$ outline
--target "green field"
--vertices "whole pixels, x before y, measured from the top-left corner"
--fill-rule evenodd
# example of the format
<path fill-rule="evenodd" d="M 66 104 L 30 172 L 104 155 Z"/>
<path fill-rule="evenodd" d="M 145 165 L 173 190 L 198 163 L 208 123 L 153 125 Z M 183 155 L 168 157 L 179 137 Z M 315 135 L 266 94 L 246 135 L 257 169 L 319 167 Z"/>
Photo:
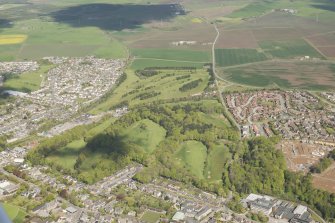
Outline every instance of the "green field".
<path fill-rule="evenodd" d="M 165 100 L 168 99 L 185 97 L 190 96 L 194 94 L 202 92 L 206 87 L 208 85 L 209 75 L 207 71 L 203 69 L 191 70 L 179 70 L 168 69 L 164 70 L 157 70 L 159 71 L 158 75 L 146 78 L 140 78 L 135 74 L 133 70 L 127 70 L 127 79 L 113 92 L 113 96 L 108 98 L 107 100 L 96 106 L 92 109 L 91 113 L 97 113 L 109 110 L 112 106 L 117 104 L 123 101 L 127 101 L 131 106 L 142 103 L 146 103 L 161 99 Z M 201 83 L 196 87 L 187 91 L 182 92 L 178 89 L 185 84 L 191 81 L 197 80 L 202 79 Z M 152 93 L 157 93 L 158 95 L 144 99 L 138 97 L 144 94 L 149 94 Z M 176 78 L 185 75 L 190 75 L 190 77 L 186 79 L 179 80 Z"/>
<path fill-rule="evenodd" d="M 236 65 L 255 62 L 262 61 L 266 60 L 267 59 L 265 55 L 263 53 L 259 52 L 255 49 L 216 49 L 215 52 L 215 57 L 217 65 L 223 67 Z"/>
<path fill-rule="evenodd" d="M 54 65 L 41 65 L 41 67 L 36 71 L 25 73 L 22 74 L 17 77 L 10 79 L 6 80 L 3 85 L 5 89 L 15 90 L 25 92 L 29 92 L 38 90 L 43 79 L 45 75 L 53 66 Z"/>
<path fill-rule="evenodd" d="M 160 142 L 164 139 L 166 134 L 166 130 L 157 124 L 148 119 L 144 119 L 136 123 L 130 127 L 122 134 L 132 142 L 140 146 L 145 151 L 149 153 L 153 152 L 157 147 Z"/>
<path fill-rule="evenodd" d="M 82 148 L 86 147 L 86 141 L 85 143 L 84 138 L 80 138 L 82 139 L 75 140 L 69 143 L 64 147 L 60 148 L 56 151 L 52 153 L 46 158 L 47 162 L 53 163 L 58 165 L 64 169 L 72 171 Z M 102 132 L 107 128 L 113 123 L 115 119 L 113 118 L 108 118 L 89 130 L 88 133 L 90 135 L 96 135 Z"/>
<path fill-rule="evenodd" d="M 207 164 L 205 168 L 205 175 L 208 180 L 213 181 L 220 181 L 222 178 L 222 173 L 225 168 L 225 165 L 227 165 L 227 162 L 231 159 L 231 155 L 228 148 L 223 144 L 216 144 L 210 152 L 207 158 Z"/>
<path fill-rule="evenodd" d="M 236 11 L 229 15 L 230 18 L 247 18 L 257 16 L 259 16 L 272 9 L 273 3 L 265 2 L 251 2 L 253 3 L 248 4 L 244 7 Z"/>
<path fill-rule="evenodd" d="M 334 65 L 328 61 L 295 61 L 280 60 L 276 61 L 265 61 L 260 63 L 243 65 L 224 69 L 219 69 L 219 72 L 222 77 L 232 82 L 240 84 L 261 87 L 280 87 L 286 89 L 291 88 L 295 88 L 311 90 L 324 91 L 332 90 L 335 83 L 335 71 L 332 69 Z"/>
<path fill-rule="evenodd" d="M 207 155 L 206 148 L 201 142 L 195 141 L 187 141 L 182 144 L 180 149 L 177 153 L 176 156 L 186 167 L 191 173 L 200 179 L 204 179 L 204 170 L 206 158 Z"/>
<path fill-rule="evenodd" d="M 137 122 L 131 126 L 121 133 L 121 136 L 125 137 L 128 141 L 137 145 L 141 147 L 145 151 L 149 153 L 153 152 L 156 148 L 160 141 L 165 138 L 166 131 L 161 127 L 157 124 L 147 119 Z M 72 171 L 79 155 L 85 147 L 86 143 L 83 138 L 81 139 L 72 141 L 65 146 L 57 150 L 52 153 L 46 158 L 47 162 L 55 164 L 66 170 Z M 111 125 L 114 119 L 107 119 L 107 120 L 89 130 L 87 134 L 93 135 L 97 135 L 102 132 Z M 93 163 L 95 158 L 99 158 L 94 156 L 91 158 Z"/>
<path fill-rule="evenodd" d="M 79 139 L 81 140 L 76 140 L 71 142 L 67 145 L 64 147 L 57 150 L 47 157 L 47 161 L 58 165 L 67 170 L 73 170 L 77 159 L 81 149 L 85 147 L 86 144 L 83 139 Z"/>
<path fill-rule="evenodd" d="M 293 58 L 300 57 L 309 56 L 312 58 L 316 57 L 317 58 L 322 58 L 322 55 L 321 55 L 311 46 L 305 41 L 301 39 L 300 40 L 280 41 L 262 41 L 259 43 L 262 48 L 264 52 L 269 54 L 273 57 L 278 58 Z"/>
<path fill-rule="evenodd" d="M 333 5 L 333 1 L 326 1 L 304 0 L 297 0 L 293 1 L 289 0 L 271 1 L 262 0 L 260 1 L 248 2 L 245 6 L 240 9 L 235 11 L 228 16 L 232 18 L 247 18 L 258 17 L 270 12 L 274 9 L 284 9 L 286 8 L 291 9 L 295 9 L 298 11 L 297 15 L 308 18 L 315 18 L 316 13 L 320 14 L 319 15 L 319 21 L 325 23 L 330 23 L 331 19 L 334 19 L 334 14 L 332 9 Z M 241 2 L 240 4 L 245 4 L 245 2 Z"/>
<path fill-rule="evenodd" d="M 150 211 L 146 211 L 141 218 L 141 222 L 142 221 L 146 223 L 154 223 L 158 222 L 159 218 L 160 220 L 160 216 L 161 214 L 156 212 Z"/>
<path fill-rule="evenodd" d="M 20 207 L 5 203 L 4 203 L 0 205 L 2 205 L 6 213 L 7 213 L 9 218 L 14 222 L 12 223 L 23 223 L 25 218 L 27 215 L 27 213 L 20 208 Z"/>
<path fill-rule="evenodd" d="M 137 58 L 147 58 L 162 59 L 180 61 L 184 61 L 201 62 L 206 63 L 210 61 L 211 57 L 210 52 L 202 51 L 187 50 L 167 49 L 160 49 L 154 48 L 156 49 L 132 49 L 132 54 Z"/>
<path fill-rule="evenodd" d="M 204 64 L 205 63 L 199 62 L 190 62 L 174 61 L 170 60 L 154 59 L 135 59 L 131 65 L 131 68 L 135 70 L 142 69 L 149 67 L 191 67 L 202 68 Z"/>

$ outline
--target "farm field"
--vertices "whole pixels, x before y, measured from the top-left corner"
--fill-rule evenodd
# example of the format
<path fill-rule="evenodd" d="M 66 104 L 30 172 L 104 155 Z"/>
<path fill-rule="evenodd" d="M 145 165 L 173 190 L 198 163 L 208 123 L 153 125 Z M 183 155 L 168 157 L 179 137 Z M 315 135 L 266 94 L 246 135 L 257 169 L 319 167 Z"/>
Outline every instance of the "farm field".
<path fill-rule="evenodd" d="M 127 70 L 127 79 L 112 93 L 112 97 L 110 97 L 105 101 L 96 106 L 90 113 L 97 113 L 108 110 L 113 106 L 123 101 L 127 101 L 130 106 L 151 102 L 155 100 L 163 100 L 175 98 L 180 98 L 193 95 L 194 94 L 202 92 L 208 85 L 209 75 L 207 71 L 203 69 L 183 69 L 179 70 L 170 69 L 157 70 L 159 74 L 149 77 L 138 77 L 133 70 Z M 191 89 L 182 92 L 179 90 L 183 85 L 196 80 L 201 80 L 197 86 Z"/>
<path fill-rule="evenodd" d="M 335 164 L 334 162 L 331 166 L 320 174 L 314 174 L 313 177 L 313 185 L 317 188 L 328 191 L 334 193 L 335 193 Z"/>
<path fill-rule="evenodd" d="M 188 50 L 166 49 L 134 49 L 133 48 L 132 53 L 136 58 L 149 58 L 171 60 L 176 61 L 199 62 L 206 63 L 210 62 L 210 60 L 211 56 L 209 52 L 198 51 Z"/>
<path fill-rule="evenodd" d="M 54 65 L 41 65 L 41 67 L 37 71 L 25 73 L 22 74 L 17 77 L 12 78 L 5 81 L 3 87 L 7 90 L 14 90 L 24 92 L 29 92 L 34 91 L 39 89 L 42 81 L 45 75 L 53 66 Z"/>
<path fill-rule="evenodd" d="M 309 56 L 311 58 L 323 58 L 323 56 L 318 53 L 315 49 L 306 42 L 304 40 L 300 39 L 301 40 L 279 41 L 261 41 L 260 44 L 261 47 L 265 53 L 270 55 L 275 58 L 281 58 L 285 59 L 290 58 L 300 58 L 305 56 Z"/>
<path fill-rule="evenodd" d="M 176 158 L 180 160 L 190 172 L 200 179 L 204 179 L 204 170 L 207 153 L 206 155 L 206 148 L 201 142 L 195 141 L 187 141 L 182 144 L 180 149 L 176 154 Z"/>
<path fill-rule="evenodd" d="M 0 35 L 0 45 L 4 45 L 17 44 L 24 42 L 27 38 L 27 36 L 25 35 Z"/>
<path fill-rule="evenodd" d="M 131 69 L 135 70 L 144 69 L 150 67 L 163 67 L 167 68 L 172 67 L 170 68 L 181 67 L 194 67 L 200 69 L 204 66 L 204 63 L 200 62 L 191 62 L 179 61 L 160 59 L 135 59 L 132 63 L 130 67 Z"/>
<path fill-rule="evenodd" d="M 332 90 L 335 83 L 334 70 L 332 69 L 333 63 L 325 61 L 314 61 L 282 60 L 277 60 L 273 61 L 268 61 L 222 69 L 220 72 L 222 77 L 228 80 L 239 84 L 256 86 L 261 87 L 269 87 L 278 86 L 284 88 L 295 88 L 315 90 Z"/>
<path fill-rule="evenodd" d="M 27 214 L 27 213 L 20 208 L 21 207 L 16 206 L 6 203 L 0 203 L 0 205 L 2 205 L 5 211 L 8 215 L 8 216 L 13 222 L 14 223 L 23 223 Z"/>
<path fill-rule="evenodd" d="M 217 42 L 216 44 L 216 48 L 224 48 L 226 49 L 237 48 L 254 49 L 259 48 L 257 41 L 253 36 L 254 35 L 252 31 L 253 30 L 242 29 L 238 30 L 227 30 L 221 29 L 220 32 L 220 37 Z"/>
<path fill-rule="evenodd" d="M 267 59 L 265 55 L 261 52 L 259 52 L 255 49 L 244 49 L 240 48 L 242 49 L 216 49 L 215 52 L 215 57 L 217 65 L 223 67 L 236 65 L 255 62 L 263 61 Z"/>

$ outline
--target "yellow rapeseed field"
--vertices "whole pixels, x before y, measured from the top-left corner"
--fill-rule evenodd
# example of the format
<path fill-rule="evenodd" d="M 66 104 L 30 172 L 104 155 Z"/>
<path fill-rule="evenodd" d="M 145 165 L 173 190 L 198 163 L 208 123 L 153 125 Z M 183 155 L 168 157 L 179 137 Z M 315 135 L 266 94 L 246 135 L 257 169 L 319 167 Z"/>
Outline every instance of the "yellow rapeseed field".
<path fill-rule="evenodd" d="M 0 35 L 0 45 L 1 45 L 18 44 L 23 42 L 27 39 L 27 35 Z"/>
<path fill-rule="evenodd" d="M 191 21 L 194 23 L 202 23 L 203 22 L 202 19 L 198 18 L 193 18 Z"/>

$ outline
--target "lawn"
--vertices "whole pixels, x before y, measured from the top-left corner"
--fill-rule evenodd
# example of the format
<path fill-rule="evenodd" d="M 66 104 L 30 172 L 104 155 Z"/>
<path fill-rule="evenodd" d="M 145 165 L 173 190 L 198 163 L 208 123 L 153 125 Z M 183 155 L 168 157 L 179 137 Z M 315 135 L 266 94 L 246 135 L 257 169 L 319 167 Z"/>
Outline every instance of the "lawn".
<path fill-rule="evenodd" d="M 159 218 L 160 220 L 160 216 L 161 214 L 156 212 L 150 211 L 146 211 L 141 218 L 141 221 L 148 223 L 154 223 L 158 222 Z"/>
<path fill-rule="evenodd" d="M 236 65 L 255 62 L 262 61 L 263 61 L 267 59 L 265 55 L 261 52 L 259 52 L 255 49 L 244 49 L 240 48 L 242 49 L 216 49 L 215 52 L 215 57 L 217 65 L 223 67 Z"/>
<path fill-rule="evenodd" d="M 207 158 L 207 164 L 205 170 L 205 175 L 208 180 L 213 181 L 218 181 L 222 179 L 222 173 L 225 168 L 225 166 L 230 159 L 231 159 L 231 155 L 229 151 L 228 147 L 223 144 L 216 144 L 211 150 Z"/>
<path fill-rule="evenodd" d="M 138 145 L 142 148 L 147 152 L 150 153 L 154 151 L 157 147 L 160 142 L 164 139 L 166 134 L 166 130 L 157 124 L 148 119 L 144 119 L 134 124 L 127 129 L 123 134 L 123 135 L 131 141 Z"/>
<path fill-rule="evenodd" d="M 132 55 L 136 57 L 137 58 L 147 58 L 162 59 L 180 61 L 184 61 L 199 62 L 208 63 L 211 59 L 211 55 L 209 51 L 201 51 L 189 50 L 169 49 L 132 49 L 131 51 Z"/>
<path fill-rule="evenodd" d="M 20 75 L 16 78 L 6 80 L 4 83 L 4 88 L 7 89 L 21 91 L 25 92 L 29 92 L 38 90 L 43 79 L 46 73 L 52 68 L 53 68 L 53 65 L 41 65 L 39 69 L 36 71 L 24 73 Z"/>
<path fill-rule="evenodd" d="M 26 215 L 27 217 L 27 213 L 19 207 L 17 206 L 5 203 L 2 204 L 2 205 L 5 211 L 8 215 L 8 216 L 13 222 L 14 223 L 23 223 L 25 218 Z"/>
<path fill-rule="evenodd" d="M 312 58 L 323 58 L 314 48 L 305 41 L 301 39 L 296 39 L 298 40 L 277 41 L 261 41 L 259 44 L 264 51 L 266 53 L 267 53 L 276 58 L 292 58 L 308 56 Z"/>
<path fill-rule="evenodd" d="M 204 179 L 204 169 L 207 155 L 206 148 L 201 142 L 195 141 L 185 141 L 187 142 L 182 143 L 179 150 L 176 155 L 177 159 L 179 159 L 185 166 L 190 172 L 200 179 Z"/>

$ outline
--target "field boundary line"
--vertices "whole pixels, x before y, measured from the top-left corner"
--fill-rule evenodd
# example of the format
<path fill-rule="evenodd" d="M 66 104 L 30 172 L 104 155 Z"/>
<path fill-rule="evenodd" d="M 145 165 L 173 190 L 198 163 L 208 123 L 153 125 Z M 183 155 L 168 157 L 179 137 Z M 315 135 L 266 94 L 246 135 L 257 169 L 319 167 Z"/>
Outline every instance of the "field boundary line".
<path fill-rule="evenodd" d="M 304 38 L 313 37 L 325 35 L 335 33 L 335 31 L 328 31 L 330 32 L 320 33 L 319 33 L 311 35 L 304 36 Z"/>
<path fill-rule="evenodd" d="M 179 60 L 163 59 L 157 58 L 153 58 L 139 57 L 141 58 L 135 57 L 134 60 L 155 60 L 164 61 L 179 62 L 193 63 L 197 63 L 202 64 L 208 63 L 211 61 L 195 61 Z"/>
<path fill-rule="evenodd" d="M 321 52 L 312 42 L 307 39 L 308 38 L 303 37 L 304 40 L 310 45 L 319 53 L 321 54 L 319 55 L 321 55 L 325 58 L 329 58 Z"/>

